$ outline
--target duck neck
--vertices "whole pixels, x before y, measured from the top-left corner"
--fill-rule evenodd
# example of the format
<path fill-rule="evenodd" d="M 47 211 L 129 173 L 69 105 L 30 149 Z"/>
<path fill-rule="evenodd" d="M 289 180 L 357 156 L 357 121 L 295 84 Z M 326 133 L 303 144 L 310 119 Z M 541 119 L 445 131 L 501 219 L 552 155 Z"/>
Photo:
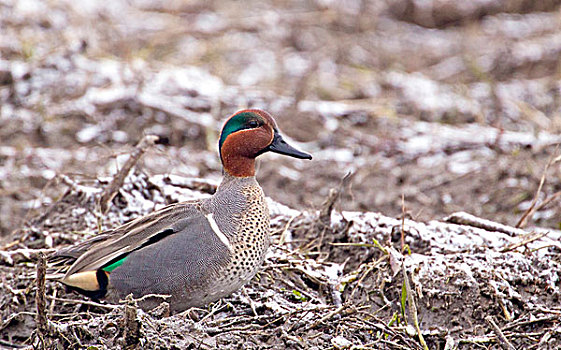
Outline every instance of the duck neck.
<path fill-rule="evenodd" d="M 233 176 L 226 172 L 225 172 L 222 180 L 216 191 L 216 195 L 220 194 L 220 196 L 224 195 L 229 193 L 228 197 L 230 201 L 235 198 L 241 193 L 240 189 L 244 187 L 250 187 L 259 186 L 259 185 L 254 177 L 239 177 Z"/>
<path fill-rule="evenodd" d="M 228 174 L 234 177 L 255 177 L 255 158 L 250 158 L 239 155 L 235 155 L 231 154 L 222 154 L 222 160 L 224 171 Z"/>

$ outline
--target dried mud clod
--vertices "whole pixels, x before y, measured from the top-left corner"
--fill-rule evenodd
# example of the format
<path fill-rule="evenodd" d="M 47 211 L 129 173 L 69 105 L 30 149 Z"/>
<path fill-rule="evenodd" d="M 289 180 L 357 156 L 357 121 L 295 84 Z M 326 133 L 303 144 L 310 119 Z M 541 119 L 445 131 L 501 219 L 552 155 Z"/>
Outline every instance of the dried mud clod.
<path fill-rule="evenodd" d="M 14 244 L 1 250 L 2 284 L 8 292 L 0 295 L 2 344 L 70 347 L 125 348 L 261 348 L 265 347 L 308 348 L 349 348 L 353 346 L 388 349 L 418 349 L 451 346 L 470 348 L 478 344 L 494 347 L 558 346 L 560 339 L 558 329 L 561 319 L 559 274 L 560 232 L 550 230 L 528 240 L 523 230 L 494 225 L 463 214 L 456 215 L 453 223 L 433 221 L 422 223 L 407 219 L 395 219 L 374 213 L 342 212 L 332 210 L 334 202 L 328 201 L 325 209 L 317 212 L 300 212 L 270 201 L 274 242 L 261 273 L 242 290 L 203 309 L 192 309 L 178 315 L 169 315 L 169 307 L 163 298 L 160 307 L 147 312 L 135 306 L 137 301 L 129 298 L 120 304 L 97 303 L 65 292 L 59 284 L 47 279 L 42 290 L 42 255 L 53 251 L 48 242 L 54 247 L 79 242 L 101 227 L 111 227 L 172 201 L 209 195 L 193 189 L 212 187 L 212 182 L 201 188 L 201 182 L 177 177 L 151 177 L 135 170 L 128 175 L 113 202 L 125 201 L 128 206 L 112 205 L 100 224 L 96 201 L 109 181 L 86 184 L 78 182 L 39 220 L 32 220 L 33 226 L 21 231 Z M 318 220 L 320 216 L 330 239 L 338 235 L 338 241 L 322 245 L 322 250 L 310 249 L 318 239 Z M 403 230 L 405 242 L 412 249 L 411 254 L 399 252 L 399 238 L 391 243 L 396 226 Z M 69 203 L 77 199 L 82 206 L 80 221 L 67 221 L 79 208 Z M 59 232 L 58 223 L 63 227 L 74 224 L 80 231 Z"/>

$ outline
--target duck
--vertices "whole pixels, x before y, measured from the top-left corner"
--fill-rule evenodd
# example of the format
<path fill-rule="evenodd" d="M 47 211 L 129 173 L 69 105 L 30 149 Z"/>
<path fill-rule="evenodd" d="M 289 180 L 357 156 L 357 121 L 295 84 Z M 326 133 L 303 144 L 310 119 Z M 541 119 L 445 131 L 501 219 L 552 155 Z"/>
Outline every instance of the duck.
<path fill-rule="evenodd" d="M 49 258 L 68 268 L 59 281 L 68 288 L 94 300 L 119 301 L 131 294 L 136 299 L 142 300 L 141 308 L 150 309 L 160 305 L 162 300 L 156 296 L 165 296 L 171 312 L 179 312 L 194 307 L 202 307 L 232 294 L 253 278 L 263 264 L 266 252 L 269 246 L 270 216 L 264 193 L 255 176 L 256 158 L 264 153 L 272 152 L 291 157 L 311 160 L 312 156 L 289 145 L 283 138 L 273 117 L 268 112 L 258 109 L 247 109 L 236 112 L 226 120 L 219 137 L 219 154 L 223 170 L 223 178 L 216 191 L 211 197 L 175 203 L 95 236 L 79 244 L 59 250 Z"/>

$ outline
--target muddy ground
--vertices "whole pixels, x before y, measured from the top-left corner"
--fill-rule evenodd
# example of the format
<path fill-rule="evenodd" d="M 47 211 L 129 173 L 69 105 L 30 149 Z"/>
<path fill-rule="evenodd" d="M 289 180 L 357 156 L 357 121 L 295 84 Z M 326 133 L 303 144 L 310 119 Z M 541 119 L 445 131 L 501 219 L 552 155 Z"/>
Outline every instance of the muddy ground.
<path fill-rule="evenodd" d="M 558 1 L 485 1 L 469 3 L 446 1 L 256 1 L 241 2 L 124 1 L 7 1 L 0 3 L 0 164 L 1 302 L 0 347 L 111 348 L 128 345 L 149 348 L 423 348 L 423 337 L 429 349 L 527 348 L 552 349 L 561 347 L 560 271 L 561 175 L 558 146 L 561 141 L 561 21 Z M 37 327 L 35 268 L 37 257 L 172 202 L 211 193 L 222 174 L 216 151 L 217 135 L 226 116 L 244 107 L 264 108 L 274 114 L 281 129 L 299 147 L 315 155 L 312 163 L 267 155 L 259 162 L 258 179 L 271 199 L 294 209 L 273 205 L 273 246 L 262 273 L 245 290 L 203 310 L 173 316 L 137 310 L 140 332 L 133 336 L 124 319 L 125 305 L 90 304 L 51 281 L 46 281 L 47 328 Z M 161 141 L 143 155 L 106 215 L 100 215 L 95 199 L 145 134 L 157 134 Z M 331 217 L 318 215 L 332 188 L 342 190 Z M 443 219 L 460 210 L 503 225 L 507 228 L 471 220 Z M 191 178 L 208 179 L 202 195 Z M 401 230 L 411 251 L 400 249 Z M 354 172 L 349 183 L 339 184 L 346 173 Z"/>

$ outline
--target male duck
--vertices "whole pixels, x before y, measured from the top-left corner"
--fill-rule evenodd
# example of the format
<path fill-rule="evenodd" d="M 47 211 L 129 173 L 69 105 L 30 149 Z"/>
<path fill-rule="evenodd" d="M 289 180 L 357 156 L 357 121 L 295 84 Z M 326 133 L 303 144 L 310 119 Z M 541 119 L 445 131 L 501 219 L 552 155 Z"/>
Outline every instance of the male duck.
<path fill-rule="evenodd" d="M 117 300 L 131 293 L 137 298 L 150 294 L 170 295 L 169 303 L 172 311 L 181 311 L 191 307 L 201 306 L 229 295 L 253 278 L 262 263 L 269 244 L 269 213 L 264 194 L 255 177 L 255 157 L 269 151 L 301 159 L 312 159 L 311 155 L 295 149 L 283 140 L 271 115 L 264 111 L 256 109 L 248 109 L 237 112 L 227 120 L 222 130 L 219 142 L 220 155 L 224 171 L 224 179 L 213 196 L 209 198 L 176 203 L 101 234 L 83 243 L 55 253 L 54 259 L 74 262 L 60 281 L 72 289 L 95 299 L 105 298 Z M 153 299 L 141 305 L 148 308 L 156 306 L 160 302 Z"/>

